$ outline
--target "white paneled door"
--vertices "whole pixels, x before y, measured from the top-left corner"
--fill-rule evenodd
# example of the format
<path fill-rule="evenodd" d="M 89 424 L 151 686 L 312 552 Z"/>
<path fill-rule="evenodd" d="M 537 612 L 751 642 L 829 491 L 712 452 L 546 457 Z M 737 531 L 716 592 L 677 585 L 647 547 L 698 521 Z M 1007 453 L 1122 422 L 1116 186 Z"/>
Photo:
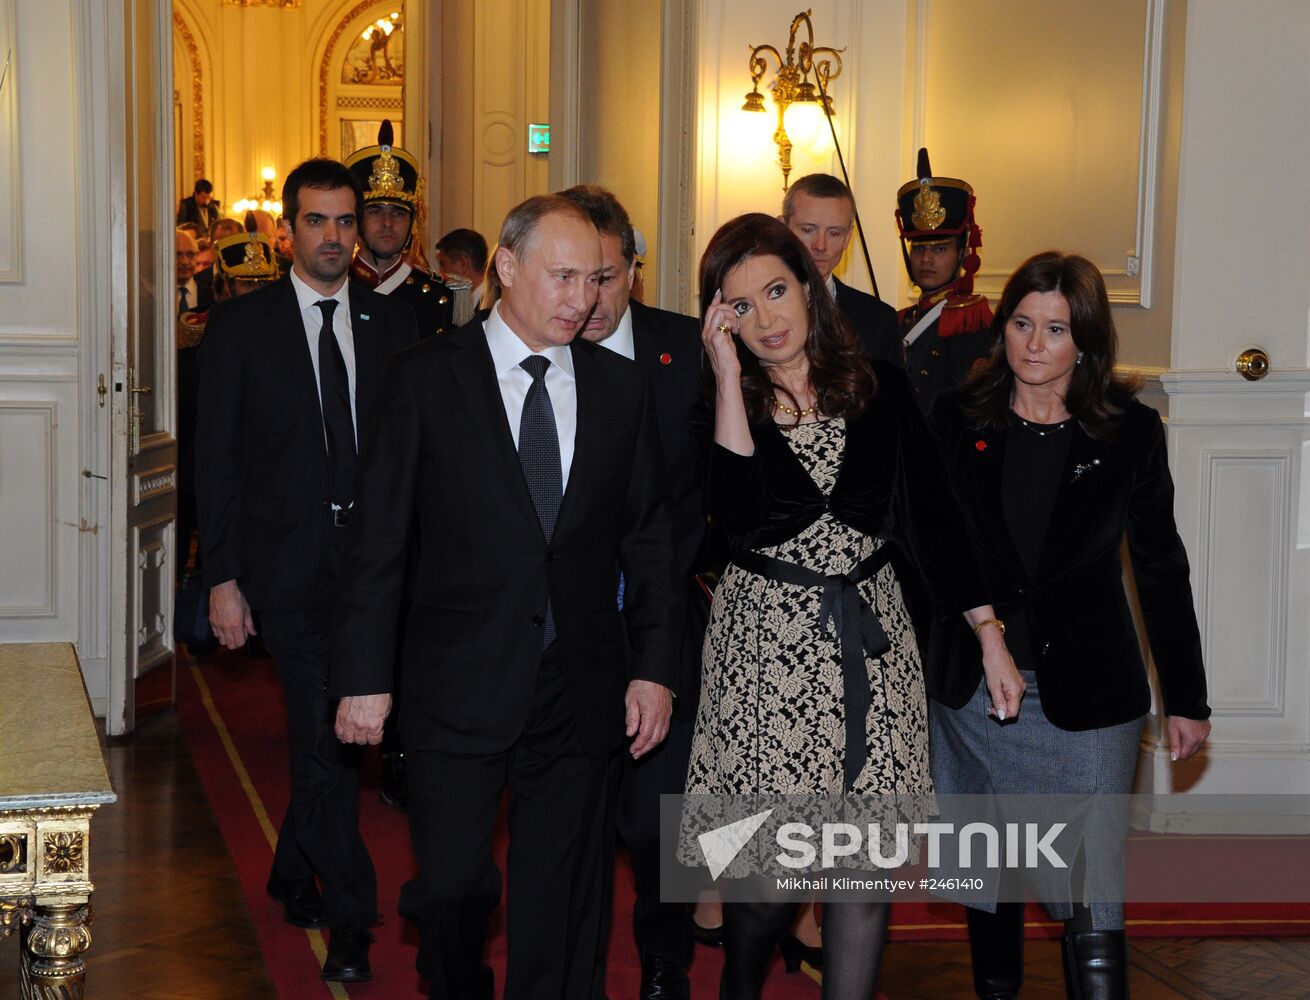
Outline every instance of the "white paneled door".
<path fill-rule="evenodd" d="M 178 492 L 173 207 L 171 159 L 171 13 L 167 0 L 124 0 L 109 16 L 122 12 L 122 161 L 111 166 L 113 173 L 121 169 L 125 211 L 116 223 L 111 253 L 115 336 L 112 435 L 111 519 L 114 527 L 110 571 L 114 615 L 121 615 L 122 629 L 114 628 L 108 684 L 106 728 L 111 735 L 130 732 L 142 717 L 172 705 L 175 685 L 172 629 L 175 570 L 186 554 L 177 551 L 175 526 Z"/>

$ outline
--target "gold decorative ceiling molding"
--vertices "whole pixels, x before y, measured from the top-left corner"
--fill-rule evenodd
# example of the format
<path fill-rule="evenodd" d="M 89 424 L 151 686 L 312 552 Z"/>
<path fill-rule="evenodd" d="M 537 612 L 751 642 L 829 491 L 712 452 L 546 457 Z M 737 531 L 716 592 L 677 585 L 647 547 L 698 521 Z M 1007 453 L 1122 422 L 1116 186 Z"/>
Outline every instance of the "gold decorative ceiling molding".
<path fill-rule="evenodd" d="M 363 0 L 348 11 L 338 23 L 327 42 L 319 69 L 318 92 L 319 134 L 319 153 L 324 156 L 328 156 L 328 83 L 336 44 L 353 22 L 372 8 L 381 8 L 387 5 L 379 0 Z"/>
<path fill-rule="evenodd" d="M 205 153 L 204 106 L 202 64 L 199 48 L 193 33 L 178 9 L 174 6 L 173 15 L 174 27 L 187 52 L 191 67 L 192 136 L 194 180 L 206 176 L 205 164 L 206 158 Z"/>
<path fill-rule="evenodd" d="M 256 7 L 286 9 L 300 9 L 303 0 L 223 0 L 224 5 L 239 7 Z"/>

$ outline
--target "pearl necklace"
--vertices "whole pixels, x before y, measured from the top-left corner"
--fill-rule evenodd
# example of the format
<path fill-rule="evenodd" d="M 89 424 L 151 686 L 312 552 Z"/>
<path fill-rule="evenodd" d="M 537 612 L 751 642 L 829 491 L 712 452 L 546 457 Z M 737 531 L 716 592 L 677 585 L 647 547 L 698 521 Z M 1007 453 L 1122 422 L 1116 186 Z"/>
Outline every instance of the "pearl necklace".
<path fill-rule="evenodd" d="M 1025 429 L 1039 437 L 1043 437 L 1057 433 L 1069 427 L 1073 422 L 1072 416 L 1057 424 L 1051 425 L 1043 425 L 1031 423 L 1018 415 L 1015 411 L 1011 410 L 1014 419 Z"/>
<path fill-rule="evenodd" d="M 817 410 L 813 406 L 808 408 L 799 410 L 788 406 L 780 401 L 777 397 L 773 397 L 773 403 L 775 408 L 785 414 L 799 419 L 814 414 Z"/>

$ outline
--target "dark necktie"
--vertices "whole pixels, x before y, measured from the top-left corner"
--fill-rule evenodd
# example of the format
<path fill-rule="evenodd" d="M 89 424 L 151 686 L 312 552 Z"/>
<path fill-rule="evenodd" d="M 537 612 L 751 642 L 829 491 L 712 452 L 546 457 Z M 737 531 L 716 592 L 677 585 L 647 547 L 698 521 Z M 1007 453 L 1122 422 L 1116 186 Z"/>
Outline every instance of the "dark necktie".
<path fill-rule="evenodd" d="M 519 364 L 530 374 L 533 381 L 524 401 L 521 417 L 518 442 L 520 462 L 545 540 L 551 540 L 562 500 L 563 488 L 559 439 L 552 405 L 545 381 L 545 375 L 550 363 L 548 358 L 534 354 Z M 544 625 L 543 649 L 555 640 L 555 630 L 552 609 L 548 603 Z"/>
<path fill-rule="evenodd" d="M 180 316 L 188 310 L 188 295 L 186 286 L 179 286 L 179 293 L 177 313 Z"/>
<path fill-rule="evenodd" d="M 333 329 L 333 315 L 338 303 L 333 299 L 325 299 L 316 303 L 324 318 L 318 342 L 318 361 L 321 404 L 328 451 L 330 483 L 329 501 L 343 508 L 349 507 L 353 499 L 353 484 L 356 460 L 356 446 L 346 363 Z"/>

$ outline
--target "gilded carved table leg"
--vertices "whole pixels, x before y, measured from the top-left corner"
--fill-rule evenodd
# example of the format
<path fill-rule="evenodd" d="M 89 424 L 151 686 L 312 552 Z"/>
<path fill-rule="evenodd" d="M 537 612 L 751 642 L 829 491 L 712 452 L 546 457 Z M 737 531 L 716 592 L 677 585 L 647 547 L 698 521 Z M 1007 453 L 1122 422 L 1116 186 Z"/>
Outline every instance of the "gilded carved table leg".
<path fill-rule="evenodd" d="M 33 911 L 30 924 L 24 927 L 21 972 L 21 1000 L 84 1000 L 85 963 L 81 956 L 90 945 L 91 938 L 88 926 L 89 908 L 86 903 L 38 905 Z"/>

